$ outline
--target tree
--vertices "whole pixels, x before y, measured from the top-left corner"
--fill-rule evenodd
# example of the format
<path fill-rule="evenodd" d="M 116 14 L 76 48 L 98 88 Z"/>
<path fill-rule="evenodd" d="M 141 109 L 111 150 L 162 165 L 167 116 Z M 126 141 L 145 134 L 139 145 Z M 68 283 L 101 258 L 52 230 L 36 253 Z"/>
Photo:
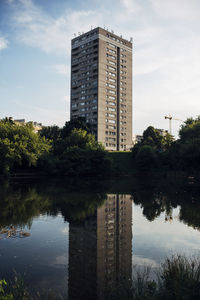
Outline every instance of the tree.
<path fill-rule="evenodd" d="M 78 117 L 66 122 L 64 127 L 63 127 L 61 135 L 63 139 L 64 138 L 68 137 L 71 134 L 74 129 L 82 129 L 88 132 L 89 133 L 91 133 L 91 127 L 89 123 L 86 123 L 86 122 L 85 118 L 81 117 Z"/>
<path fill-rule="evenodd" d="M 197 140 L 200 139 L 200 117 L 199 115 L 196 119 L 190 118 L 189 118 L 184 122 L 185 124 L 181 126 L 181 128 L 179 132 L 180 140 L 180 142 L 190 142 L 190 144 L 193 140 Z"/>
<path fill-rule="evenodd" d="M 163 135 L 160 130 L 156 129 L 152 126 L 150 126 L 143 132 L 143 136 L 142 145 L 148 145 L 152 147 L 155 150 L 159 152 L 165 151 L 168 147 L 169 148 L 174 140 L 172 135 L 168 133 L 166 133 Z"/>
<path fill-rule="evenodd" d="M 74 128 L 71 132 L 71 134 L 64 138 L 62 138 L 56 143 L 52 152 L 44 156 L 41 160 L 41 167 L 49 173 L 57 175 L 89 175 L 93 174 L 100 175 L 108 171 L 110 166 L 110 161 L 106 154 L 103 146 L 96 141 L 94 135 L 90 134 L 86 130 Z"/>
<path fill-rule="evenodd" d="M 51 140 L 55 142 L 61 137 L 61 130 L 58 126 L 54 125 L 52 126 L 43 126 L 42 128 L 39 132 L 40 136 L 43 137 L 44 137 Z"/>
<path fill-rule="evenodd" d="M 180 131 L 179 132 L 180 139 L 175 142 L 169 150 L 168 153 L 168 158 L 170 165 L 174 165 L 175 167 L 186 171 L 190 171 L 197 170 L 199 169 L 200 161 L 200 116 L 195 119 L 191 118 L 188 118 L 181 127 Z"/>
<path fill-rule="evenodd" d="M 51 147 L 50 141 L 36 133 L 34 131 L 32 124 L 25 124 L 17 125 L 12 121 L 8 119 L 0 120 L 0 154 L 1 152 L 0 161 L 1 173 L 7 173 L 11 170 L 15 169 L 19 167 L 27 167 L 36 166 L 39 157 L 45 153 L 50 151 Z"/>
<path fill-rule="evenodd" d="M 172 145 L 174 141 L 174 140 L 173 136 L 168 133 L 163 134 L 160 130 L 156 129 L 152 126 L 149 126 L 143 133 L 143 137 L 141 141 L 142 142 L 137 143 L 132 149 L 132 153 L 135 163 L 137 170 L 146 171 L 155 169 L 158 165 L 159 162 L 162 166 L 162 162 L 167 160 L 165 153 Z"/>
<path fill-rule="evenodd" d="M 150 146 L 146 145 L 143 145 L 139 150 L 136 156 L 136 166 L 137 170 L 142 171 L 150 171 L 156 168 L 157 164 L 157 156 L 154 149 Z"/>

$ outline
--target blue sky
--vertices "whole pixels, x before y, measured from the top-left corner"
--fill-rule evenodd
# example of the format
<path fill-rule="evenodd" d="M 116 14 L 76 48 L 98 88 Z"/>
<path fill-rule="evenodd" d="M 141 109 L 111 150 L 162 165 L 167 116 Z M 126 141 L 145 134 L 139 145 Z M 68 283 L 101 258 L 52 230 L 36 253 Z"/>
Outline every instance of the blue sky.
<path fill-rule="evenodd" d="M 97 26 L 105 27 L 128 39 L 133 36 L 133 132 L 140 135 L 147 126 L 152 125 L 158 128 L 168 129 L 168 121 L 164 119 L 165 115 L 170 114 L 175 118 L 185 120 L 188 116 L 196 117 L 200 112 L 200 0 L 89 0 L 84 1 L 78 0 L 0 0 L 0 118 L 8 116 L 41 122 L 45 125 L 51 125 L 56 124 L 62 127 L 69 118 L 70 92 L 70 53 L 71 39 L 74 33 L 85 32 Z M 173 134 L 176 135 L 181 122 L 173 121 L 172 126 Z"/>

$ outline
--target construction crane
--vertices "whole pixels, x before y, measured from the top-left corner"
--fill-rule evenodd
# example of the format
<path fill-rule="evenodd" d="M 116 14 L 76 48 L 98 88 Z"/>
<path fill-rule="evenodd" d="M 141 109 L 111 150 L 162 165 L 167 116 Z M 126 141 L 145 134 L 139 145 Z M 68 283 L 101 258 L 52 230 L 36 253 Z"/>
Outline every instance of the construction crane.
<path fill-rule="evenodd" d="M 164 118 L 169 120 L 169 133 L 172 134 L 172 125 L 171 124 L 172 120 L 180 121 L 183 122 L 183 120 L 175 118 L 173 118 L 169 113 L 169 115 L 164 117 Z"/>

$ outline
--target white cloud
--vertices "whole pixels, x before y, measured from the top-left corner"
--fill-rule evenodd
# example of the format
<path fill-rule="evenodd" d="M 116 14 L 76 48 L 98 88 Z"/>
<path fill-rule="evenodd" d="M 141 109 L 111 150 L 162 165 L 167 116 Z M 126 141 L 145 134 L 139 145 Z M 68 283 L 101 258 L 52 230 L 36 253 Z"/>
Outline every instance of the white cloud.
<path fill-rule="evenodd" d="M 151 0 L 151 2 L 155 10 L 158 14 L 164 18 L 173 18 L 181 20 L 199 20 L 200 3 L 199 0 L 169 0 L 165 1 L 157 0 Z"/>
<path fill-rule="evenodd" d="M 87 31 L 88 29 L 88 20 L 90 20 L 90 23 L 96 25 L 98 24 L 98 18 L 95 11 L 87 10 L 89 11 L 73 11 L 69 10 L 65 11 L 61 17 L 54 18 L 44 12 L 38 7 L 30 0 L 20 0 L 17 6 L 15 3 L 13 14 L 13 24 L 17 29 L 16 34 L 19 41 L 25 44 L 30 46 L 39 48 L 43 51 L 47 53 L 54 53 L 64 55 L 70 54 L 70 41 L 73 36 L 73 33 L 78 33 L 78 31 Z"/>
<path fill-rule="evenodd" d="M 142 7 L 138 5 L 136 1 L 137 0 L 121 0 L 122 3 L 129 13 L 134 13 L 138 12 L 141 8 Z"/>
<path fill-rule="evenodd" d="M 1 36 L 0 37 L 0 51 L 4 49 L 8 48 L 8 46 L 9 42 L 8 41 L 5 37 Z"/>

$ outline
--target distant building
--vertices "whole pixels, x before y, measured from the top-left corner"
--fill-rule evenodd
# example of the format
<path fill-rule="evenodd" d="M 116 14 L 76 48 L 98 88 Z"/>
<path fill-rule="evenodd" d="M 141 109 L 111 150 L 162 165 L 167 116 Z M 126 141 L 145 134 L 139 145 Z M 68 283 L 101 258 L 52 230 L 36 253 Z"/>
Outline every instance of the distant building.
<path fill-rule="evenodd" d="M 141 135 L 133 135 L 133 145 L 134 145 L 142 141 L 143 140 L 143 136 Z"/>
<path fill-rule="evenodd" d="M 86 33 L 72 39 L 71 62 L 71 118 L 81 117 L 85 117 L 87 122 L 91 124 L 92 129 L 98 142 L 100 142 L 109 150 L 129 150 L 132 146 L 132 42 L 126 40 L 102 28 L 98 27 Z"/>
<path fill-rule="evenodd" d="M 37 132 L 42 129 L 42 123 L 34 122 L 32 121 L 26 122 L 25 119 L 13 119 L 13 120 L 17 125 L 26 124 L 32 124 L 34 129 L 34 132 Z"/>

